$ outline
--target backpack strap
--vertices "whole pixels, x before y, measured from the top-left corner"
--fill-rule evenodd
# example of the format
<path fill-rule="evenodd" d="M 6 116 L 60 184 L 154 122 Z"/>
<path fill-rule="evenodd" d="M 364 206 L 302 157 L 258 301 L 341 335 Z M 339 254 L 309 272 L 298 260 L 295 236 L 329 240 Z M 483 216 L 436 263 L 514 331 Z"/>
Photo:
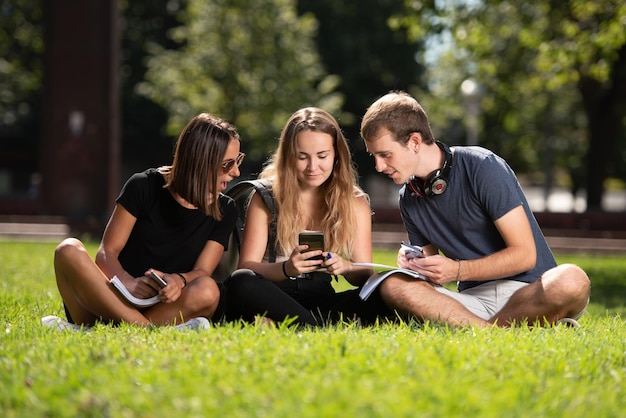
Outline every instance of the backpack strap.
<path fill-rule="evenodd" d="M 276 204 L 272 190 L 271 183 L 267 180 L 262 180 L 259 179 L 255 180 L 250 180 L 254 187 L 256 192 L 260 195 L 263 201 L 270 211 L 271 217 L 268 233 L 269 261 L 272 263 L 276 261 L 276 251 L 277 229 L 277 213 Z"/>
<path fill-rule="evenodd" d="M 244 223 L 250 192 L 254 189 L 260 196 L 270 212 L 271 218 L 268 234 L 269 262 L 275 262 L 276 258 L 277 216 L 276 203 L 271 188 L 271 184 L 268 180 L 260 179 L 242 181 L 238 183 L 229 190 L 226 194 L 236 201 L 239 212 L 240 222 L 238 222 L 237 232 L 237 246 L 241 244 L 242 237 L 243 221 Z"/>

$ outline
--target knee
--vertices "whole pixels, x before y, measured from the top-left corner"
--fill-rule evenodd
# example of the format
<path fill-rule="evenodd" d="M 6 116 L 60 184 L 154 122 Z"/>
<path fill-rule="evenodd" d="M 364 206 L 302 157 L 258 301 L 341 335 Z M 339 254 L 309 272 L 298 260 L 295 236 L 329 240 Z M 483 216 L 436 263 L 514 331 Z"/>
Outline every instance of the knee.
<path fill-rule="evenodd" d="M 193 290 L 190 295 L 197 305 L 199 309 L 216 308 L 220 297 L 220 291 L 215 281 L 209 277 L 200 277 L 192 282 Z"/>
<path fill-rule="evenodd" d="M 77 256 L 76 255 L 85 253 L 86 249 L 81 241 L 75 238 L 66 238 L 57 246 L 55 250 L 54 255 L 55 264 L 70 260 Z"/>
<path fill-rule="evenodd" d="M 585 271 L 576 265 L 572 264 L 564 264 L 556 268 L 561 270 L 561 275 L 564 279 L 564 291 L 575 299 L 585 300 L 589 297 L 590 291 L 590 281 Z"/>
<path fill-rule="evenodd" d="M 579 267 L 573 264 L 562 264 L 546 272 L 542 278 L 546 292 L 545 295 L 548 301 L 554 303 L 567 310 L 569 314 L 574 311 L 578 312 L 586 306 L 589 300 L 590 290 L 590 281 L 586 273 Z"/>
<path fill-rule="evenodd" d="M 264 280 L 253 271 L 248 269 L 238 269 L 233 272 L 225 282 L 224 285 L 228 290 L 228 294 L 234 297 L 240 297 L 244 295 L 257 292 L 258 286 L 263 285 Z"/>

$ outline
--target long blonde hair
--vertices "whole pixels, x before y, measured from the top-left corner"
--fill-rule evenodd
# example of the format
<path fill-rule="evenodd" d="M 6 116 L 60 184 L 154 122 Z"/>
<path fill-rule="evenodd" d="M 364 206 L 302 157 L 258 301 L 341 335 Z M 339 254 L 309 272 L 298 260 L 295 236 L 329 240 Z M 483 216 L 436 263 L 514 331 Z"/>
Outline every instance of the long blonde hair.
<path fill-rule="evenodd" d="M 328 133 L 333 139 L 335 154 L 335 163 L 332 173 L 325 183 L 321 185 L 321 196 L 324 196 L 321 229 L 325 237 L 325 250 L 337 253 L 348 259 L 351 259 L 354 233 L 357 227 L 356 213 L 354 197 L 368 197 L 357 184 L 357 172 L 352 161 L 351 154 L 346 140 L 335 118 L 324 110 L 312 107 L 297 110 L 287 122 L 280 136 L 278 147 L 258 177 L 270 180 L 277 207 L 277 254 L 288 255 L 297 245 L 297 232 L 306 229 L 307 220 L 302 217 L 299 210 L 299 188 L 296 165 L 296 138 L 301 131 L 310 131 Z"/>

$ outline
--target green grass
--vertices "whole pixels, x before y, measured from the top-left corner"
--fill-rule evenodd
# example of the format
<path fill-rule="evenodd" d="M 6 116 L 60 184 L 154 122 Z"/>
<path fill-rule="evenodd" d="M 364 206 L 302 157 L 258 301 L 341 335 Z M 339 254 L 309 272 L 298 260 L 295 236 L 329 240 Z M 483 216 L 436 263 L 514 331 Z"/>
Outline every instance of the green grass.
<path fill-rule="evenodd" d="M 622 258 L 581 258 L 559 257 L 559 262 L 576 262 L 588 271 L 592 280 L 592 303 L 581 321 L 582 328 L 575 330 L 559 326 L 553 328 L 471 329 L 454 330 L 441 326 L 413 323 L 365 328 L 350 324 L 309 331 L 234 324 L 215 327 L 207 332 L 181 332 L 170 328 L 140 329 L 128 325 L 115 328 L 99 325 L 90 333 L 59 332 L 41 327 L 40 318 L 47 314 L 63 314 L 55 284 L 52 263 L 53 243 L 0 243 L 0 414 L 4 417 L 179 417 L 183 416 L 212 417 L 423 417 L 438 416 L 525 417 L 533 416 L 616 417 L 626 411 L 626 330 L 622 319 L 626 304 L 626 261 Z M 394 252 L 375 252 L 376 262 L 395 263 Z"/>

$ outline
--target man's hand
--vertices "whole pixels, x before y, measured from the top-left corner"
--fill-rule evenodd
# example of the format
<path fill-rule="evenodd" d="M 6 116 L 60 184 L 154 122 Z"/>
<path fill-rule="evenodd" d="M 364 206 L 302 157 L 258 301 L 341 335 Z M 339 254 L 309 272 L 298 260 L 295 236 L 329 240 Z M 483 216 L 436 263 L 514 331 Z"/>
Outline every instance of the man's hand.
<path fill-rule="evenodd" d="M 416 271 L 428 277 L 433 282 L 442 285 L 446 283 L 452 282 L 457 280 L 457 275 L 459 270 L 457 261 L 440 255 L 435 255 L 422 258 L 414 258 L 409 260 L 404 257 L 409 269 Z"/>

